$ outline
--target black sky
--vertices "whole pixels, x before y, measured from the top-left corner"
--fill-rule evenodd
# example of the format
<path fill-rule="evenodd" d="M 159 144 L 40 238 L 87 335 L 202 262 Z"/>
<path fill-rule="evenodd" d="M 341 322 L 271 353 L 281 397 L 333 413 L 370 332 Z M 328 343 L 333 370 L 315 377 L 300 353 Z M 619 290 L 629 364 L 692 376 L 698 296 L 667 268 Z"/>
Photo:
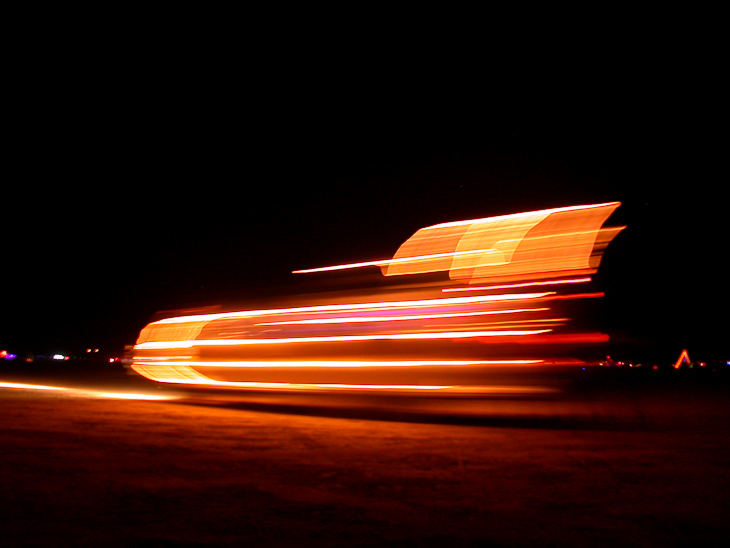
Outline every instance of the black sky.
<path fill-rule="evenodd" d="M 692 102 L 697 99 L 632 72 L 624 79 L 578 78 L 569 85 L 547 71 L 520 80 L 519 85 L 501 86 L 499 78 L 457 80 L 436 72 L 394 77 L 393 62 L 386 72 L 333 68 L 323 74 L 295 60 L 286 66 L 255 68 L 148 62 L 122 66 L 120 53 L 114 70 L 65 67 L 53 85 L 29 86 L 18 108 L 4 201 L 2 312 L 0 346 L 12 350 L 67 351 L 89 346 L 116 348 L 133 343 L 138 331 L 157 310 L 254 298 L 291 290 L 293 269 L 389 257 L 416 229 L 435 223 L 555 207 L 616 200 L 624 202 L 608 224 L 629 226 L 608 248 L 597 282 L 608 294 L 596 311 L 614 340 L 648 354 L 672 355 L 685 346 L 712 359 L 726 354 L 725 283 L 727 232 L 724 208 L 726 179 L 716 170 L 719 151 L 712 108 Z"/>

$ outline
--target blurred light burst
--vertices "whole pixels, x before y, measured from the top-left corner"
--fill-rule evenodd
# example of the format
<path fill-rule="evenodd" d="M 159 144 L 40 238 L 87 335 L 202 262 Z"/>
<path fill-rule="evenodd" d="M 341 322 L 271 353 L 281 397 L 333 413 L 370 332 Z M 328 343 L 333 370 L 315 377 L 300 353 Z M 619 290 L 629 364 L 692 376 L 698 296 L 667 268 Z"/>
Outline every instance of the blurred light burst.
<path fill-rule="evenodd" d="M 446 223 L 422 228 L 400 246 L 392 258 L 299 270 L 294 273 L 307 274 L 377 267 L 396 283 L 382 289 L 320 295 L 313 303 L 311 295 L 272 308 L 183 315 L 153 321 L 142 330 L 133 351 L 132 370 L 158 382 L 252 390 L 429 392 L 434 393 L 497 393 L 508 388 L 484 383 L 484 372 L 496 368 L 521 368 L 556 362 L 539 357 L 542 348 L 607 341 L 606 334 L 571 329 L 564 301 L 579 301 L 604 295 L 600 292 L 577 291 L 589 284 L 599 267 L 604 249 L 624 227 L 602 227 L 620 203 L 614 202 L 561 208 Z"/>

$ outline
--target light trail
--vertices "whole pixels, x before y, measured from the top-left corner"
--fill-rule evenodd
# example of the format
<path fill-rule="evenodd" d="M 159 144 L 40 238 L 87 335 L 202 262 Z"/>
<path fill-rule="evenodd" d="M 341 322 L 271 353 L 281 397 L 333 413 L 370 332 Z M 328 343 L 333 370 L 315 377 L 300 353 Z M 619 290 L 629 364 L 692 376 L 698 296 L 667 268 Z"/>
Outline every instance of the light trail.
<path fill-rule="evenodd" d="M 240 381 L 224 381 L 211 378 L 189 368 L 177 366 L 169 369 L 178 369 L 177 376 L 168 376 L 169 371 L 162 371 L 160 375 L 156 370 L 145 370 L 145 366 L 133 365 L 134 370 L 156 381 L 172 384 L 188 384 L 250 389 L 304 390 L 320 389 L 381 390 L 416 391 L 443 390 L 453 387 L 446 385 L 419 385 L 397 384 L 356 384 L 334 383 L 298 383 L 276 382 Z M 180 369 L 189 369 L 189 371 L 180 371 Z"/>
<path fill-rule="evenodd" d="M 427 230 L 485 223 L 492 223 L 496 221 L 517 221 L 550 216 L 550 214 L 584 210 L 605 208 L 610 207 L 614 209 L 620 205 L 620 202 L 607 202 L 598 204 L 561 207 L 531 212 L 527 212 L 484 218 L 443 223 L 424 228 L 423 230 Z"/>
<path fill-rule="evenodd" d="M 299 313 L 333 312 L 350 311 L 370 311 L 385 310 L 393 308 L 405 308 L 494 302 L 536 299 L 550 295 L 555 292 L 542 292 L 540 293 L 525 293 L 482 296 L 441 298 L 401 301 L 383 301 L 363 303 L 353 303 L 333 305 L 319 305 L 313 306 L 231 312 L 176 317 L 159 320 L 149 325 L 157 325 L 173 323 L 202 322 L 209 322 L 220 319 L 245 318 L 269 315 Z"/>
<path fill-rule="evenodd" d="M 422 261 L 432 259 L 452 257 L 462 257 L 468 255 L 482 255 L 490 253 L 502 253 L 498 250 L 489 248 L 490 249 L 484 249 L 448 252 L 400 258 L 372 261 L 346 264 L 291 271 L 295 274 L 310 273 L 341 270 L 373 266 L 385 266 L 404 263 Z"/>
<path fill-rule="evenodd" d="M 319 342 L 344 342 L 386 340 L 415 340 L 438 339 L 453 339 L 483 337 L 515 337 L 539 334 L 551 331 L 551 329 L 544 329 L 540 330 L 515 330 L 493 331 L 468 331 L 423 333 L 387 334 L 361 335 L 331 336 L 301 337 L 262 339 L 210 339 L 175 341 L 145 342 L 136 345 L 134 350 L 188 348 L 206 346 L 236 346 L 274 344 L 308 343 Z"/>
<path fill-rule="evenodd" d="M 119 392 L 109 392 L 75 388 L 41 385 L 22 383 L 0 382 L 0 388 L 26 390 L 56 391 L 71 396 L 79 397 L 102 398 L 137 400 L 145 400 L 156 401 L 177 399 L 177 396 L 150 394 Z"/>
<path fill-rule="evenodd" d="M 0 382 L 0 388 L 18 389 L 31 390 L 67 390 L 64 388 L 60 387 L 40 385 L 19 383 L 4 382 Z"/>
<path fill-rule="evenodd" d="M 546 311 L 550 308 L 531 308 L 527 309 L 513 309 L 475 312 L 453 313 L 431 314 L 400 316 L 370 317 L 354 317 L 311 319 L 261 323 L 257 324 L 261 326 L 284 325 L 311 324 L 363 323 L 414 320 L 450 318 L 455 317 L 466 317 L 490 315 L 518 313 L 527 312 Z"/>
<path fill-rule="evenodd" d="M 196 372 L 188 377 L 183 376 L 171 377 L 155 376 L 155 372 L 147 372 L 155 381 L 171 384 L 183 384 L 257 390 L 292 391 L 319 391 L 354 392 L 360 391 L 375 392 L 379 391 L 405 393 L 431 392 L 481 394 L 510 394 L 551 393 L 557 390 L 547 387 L 523 386 L 506 386 L 498 385 L 484 386 L 480 385 L 466 386 L 440 385 L 390 384 L 360 384 L 338 383 L 297 383 L 275 382 L 231 381 L 223 381 L 210 378 Z"/>
<path fill-rule="evenodd" d="M 565 286 L 590 282 L 610 241 L 623 229 L 601 226 L 621 203 L 608 202 L 437 224 L 418 230 L 399 247 L 392 258 L 300 270 L 294 273 L 321 272 L 373 266 L 380 267 L 384 276 L 392 276 L 447 272 L 450 279 L 469 284 L 465 287 L 438 287 L 435 276 L 423 283 L 418 279 L 401 293 L 380 297 L 338 297 L 339 303 L 206 313 L 199 310 L 153 322 L 144 327 L 133 350 L 132 368 L 143 376 L 162 382 L 256 389 L 328 389 L 457 390 L 458 386 L 410 384 L 434 373 L 433 380 L 451 368 L 458 385 L 458 373 L 472 374 L 477 371 L 466 369 L 501 365 L 506 367 L 544 363 L 539 360 L 484 360 L 483 343 L 508 356 L 517 356 L 524 345 L 571 344 L 603 341 L 606 336 L 599 333 L 565 333 L 567 302 L 559 314 L 550 313 L 552 302 L 599 297 L 604 293 L 558 293 Z M 499 291 L 534 287 L 538 289 L 515 293 Z M 410 378 L 408 369 L 427 368 Z M 453 292 L 473 292 L 468 295 L 443 296 Z M 400 383 L 379 385 L 371 381 L 395 381 Z M 371 341 L 395 341 L 391 343 L 358 344 Z M 194 369 L 200 368 L 217 378 L 211 378 Z M 396 378 L 389 370 L 401 370 Z"/>
<path fill-rule="evenodd" d="M 529 282 L 483 286 L 477 286 L 446 288 L 442 289 L 443 293 L 454 292 L 482 291 L 528 287 L 535 286 L 556 285 L 569 284 L 586 283 L 591 281 L 592 277 L 584 277 L 580 278 L 560 280 L 552 280 Z"/>
<path fill-rule="evenodd" d="M 299 270 L 294 273 L 311 273 L 374 266 L 382 267 L 385 276 L 448 271 L 451 278 L 469 280 L 483 277 L 581 270 L 587 273 L 596 269 L 600 260 L 601 250 L 621 229 L 602 229 L 601 224 L 620 205 L 619 201 L 607 203 L 559 208 L 494 217 L 438 224 L 420 229 L 399 248 L 392 259 L 354 263 Z M 544 254 L 546 248 L 551 249 L 552 253 Z"/>

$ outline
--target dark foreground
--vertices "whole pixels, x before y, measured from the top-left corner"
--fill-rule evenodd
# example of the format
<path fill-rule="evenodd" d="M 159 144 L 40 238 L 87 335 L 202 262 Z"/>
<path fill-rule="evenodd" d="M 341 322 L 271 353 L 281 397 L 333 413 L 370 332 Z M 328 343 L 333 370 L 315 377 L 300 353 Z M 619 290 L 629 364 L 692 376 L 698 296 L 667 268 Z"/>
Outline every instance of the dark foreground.
<path fill-rule="evenodd" d="M 568 393 L 556 397 L 425 403 L 384 400 L 348 406 L 341 401 L 324 408 L 311 406 L 313 401 L 235 400 L 178 394 L 182 399 L 147 401 L 112 399 L 81 393 L 0 388 L 0 524 L 3 546 L 126 546 L 149 547 L 248 546 L 724 546 L 730 538 L 730 427 L 727 379 L 677 377 L 662 380 L 606 379 L 610 389 Z M 60 381 L 51 375 L 32 376 L 0 371 L 0 381 Z M 168 393 L 147 383 L 127 379 L 123 388 L 158 394 Z M 87 375 L 85 384 L 109 387 L 115 375 Z"/>

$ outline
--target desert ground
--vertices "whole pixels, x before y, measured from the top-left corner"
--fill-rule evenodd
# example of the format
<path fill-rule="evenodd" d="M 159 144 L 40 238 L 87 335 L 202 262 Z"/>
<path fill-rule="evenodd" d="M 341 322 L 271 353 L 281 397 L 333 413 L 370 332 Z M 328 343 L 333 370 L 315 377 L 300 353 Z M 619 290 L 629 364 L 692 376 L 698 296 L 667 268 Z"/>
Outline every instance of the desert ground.
<path fill-rule="evenodd" d="M 227 546 L 526 546 L 725 546 L 730 537 L 730 427 L 727 378 L 675 378 L 608 381 L 609 389 L 576 391 L 546 398 L 485 398 L 466 400 L 378 397 L 351 398 L 203 393 L 158 385 L 119 373 L 56 375 L 42 368 L 6 369 L 0 373 L 0 432 L 0 522 L 3 546 L 203 547 Z M 171 399 L 150 400 L 109 397 L 108 391 L 166 396 Z M 73 390 L 42 390 L 10 383 L 64 386 Z"/>

